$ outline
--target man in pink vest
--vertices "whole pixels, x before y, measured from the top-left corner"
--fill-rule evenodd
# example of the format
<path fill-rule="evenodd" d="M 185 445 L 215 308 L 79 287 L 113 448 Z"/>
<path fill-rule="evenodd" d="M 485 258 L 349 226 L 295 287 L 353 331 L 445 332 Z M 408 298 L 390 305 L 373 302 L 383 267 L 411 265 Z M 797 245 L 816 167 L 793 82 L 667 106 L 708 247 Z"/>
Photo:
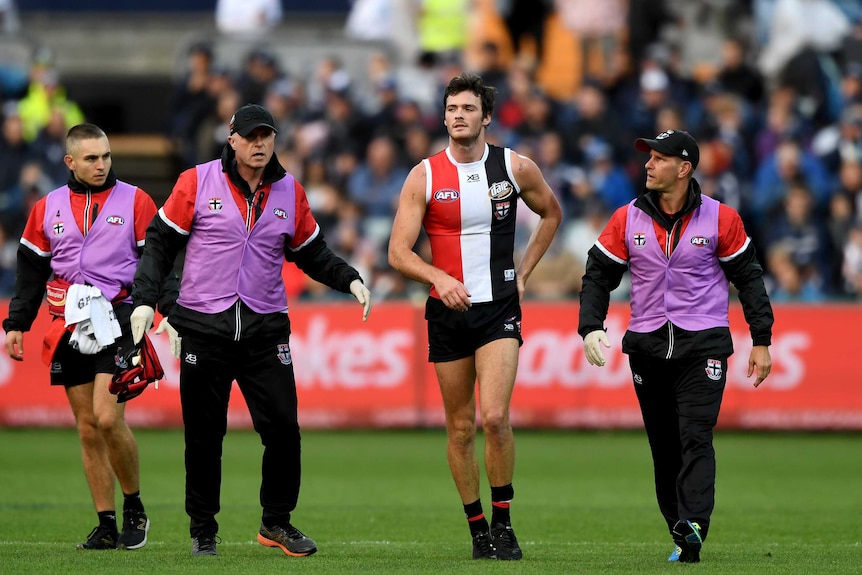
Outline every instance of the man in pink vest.
<path fill-rule="evenodd" d="M 185 431 L 186 511 L 189 516 L 193 555 L 216 555 L 220 498 L 222 442 L 227 430 L 227 411 L 232 382 L 236 380 L 264 446 L 260 500 L 263 511 L 257 539 L 262 545 L 279 548 L 288 556 L 306 556 L 317 552 L 316 543 L 293 525 L 290 517 L 297 504 L 300 485 L 300 432 L 297 417 L 297 395 L 289 339 L 291 329 L 281 267 L 286 258 L 314 279 L 339 291 L 352 294 L 363 306 L 363 321 L 367 318 L 372 300 L 357 271 L 330 251 L 313 216 L 302 185 L 280 165 L 274 153 L 276 127 L 270 112 L 258 105 L 241 106 L 230 121 L 230 133 L 221 157 L 182 172 L 171 194 L 147 230 L 147 244 L 135 277 L 132 331 L 137 342 L 151 325 L 159 286 L 181 248 L 186 252 L 179 298 L 169 321 L 182 340 L 175 353 L 181 359 L 180 390 Z"/>
<path fill-rule="evenodd" d="M 78 550 L 137 549 L 146 545 L 150 522 L 140 498 L 138 448 L 134 437 L 124 418 L 124 404 L 109 393 L 109 385 L 120 357 L 133 348 L 130 326 L 132 280 L 144 245 L 147 226 L 157 212 L 152 198 L 139 188 L 118 180 L 113 173 L 109 140 L 102 130 L 93 124 L 79 124 L 67 133 L 65 162 L 70 171 L 69 182 L 38 201 L 30 213 L 18 250 L 16 285 L 4 325 L 6 349 L 12 359 L 20 361 L 24 358 L 24 333 L 30 329 L 47 290 L 49 310 L 55 317 L 44 341 L 42 359 L 50 368 L 50 384 L 64 387 L 73 411 L 81 443 L 84 471 L 100 522 Z M 166 273 L 167 282 L 157 288 L 161 313 L 167 317 L 177 292 L 176 277 Z M 108 344 L 84 333 L 87 324 L 97 333 L 107 324 L 119 327 L 119 337 L 110 337 Z M 114 497 L 116 480 L 124 493 L 123 530 L 118 534 Z M 77 314 L 88 305 L 92 310 L 88 319 L 68 326 L 71 313 Z M 99 314 L 93 298 L 107 301 L 108 314 Z"/>
<path fill-rule="evenodd" d="M 770 347 L 773 315 L 754 248 L 737 211 L 702 194 L 698 182 L 692 176 L 699 160 L 699 146 L 688 132 L 669 130 L 651 139 L 637 139 L 635 149 L 651 154 L 645 166 L 647 174 L 646 186 L 638 198 L 616 210 L 589 253 L 580 299 L 579 326 L 588 363 L 602 367 L 606 363 L 600 346 L 611 347 L 604 329 L 611 291 L 618 286 L 625 270 L 631 271 L 631 321 L 622 342 L 622 351 L 627 354 L 653 458 L 658 504 L 676 546 L 668 561 L 697 562 L 709 529 L 714 504 L 715 466 L 712 431 L 717 421 L 727 374 L 727 361 L 733 350 L 728 317 L 729 283 L 734 283 L 749 326 L 753 344 L 748 363 L 748 376 L 756 373 L 755 388 L 767 377 L 771 369 Z"/>

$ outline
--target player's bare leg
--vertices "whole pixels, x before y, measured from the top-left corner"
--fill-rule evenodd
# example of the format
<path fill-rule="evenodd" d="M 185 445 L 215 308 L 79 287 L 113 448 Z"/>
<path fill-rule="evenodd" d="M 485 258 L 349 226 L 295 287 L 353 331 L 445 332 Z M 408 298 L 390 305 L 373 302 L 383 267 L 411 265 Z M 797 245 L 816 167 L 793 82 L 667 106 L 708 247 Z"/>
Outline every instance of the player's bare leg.
<path fill-rule="evenodd" d="M 479 499 L 479 468 L 475 450 L 476 420 L 475 384 L 476 374 L 473 356 L 454 361 L 436 363 L 435 367 L 445 410 L 447 434 L 447 457 L 452 475 L 463 503 L 469 503 Z"/>
<path fill-rule="evenodd" d="M 117 403 L 117 397 L 109 392 L 110 374 L 96 374 L 94 394 L 94 409 L 98 425 L 107 446 L 110 462 L 120 484 L 124 496 L 123 513 L 123 526 L 117 544 L 119 549 L 138 549 L 146 545 L 150 523 L 140 499 L 139 458 L 136 440 L 124 417 L 125 403 Z"/>
<path fill-rule="evenodd" d="M 447 456 L 451 472 L 463 504 L 471 535 L 473 548 L 472 555 L 474 559 L 496 559 L 496 554 L 492 544 L 489 526 L 483 512 L 479 491 L 479 467 L 475 449 L 476 423 L 475 415 L 476 411 L 475 388 L 476 374 L 473 356 L 455 361 L 436 363 L 435 366 L 445 409 L 447 432 Z"/>
<path fill-rule="evenodd" d="M 485 439 L 485 467 L 491 486 L 500 486 L 512 483 L 515 460 L 514 438 L 509 416 L 510 405 L 518 363 L 518 341 L 510 338 L 494 340 L 476 351 L 476 366 L 478 375 L 481 418 Z"/>
<path fill-rule="evenodd" d="M 479 385 L 479 402 L 485 439 L 485 466 L 491 487 L 493 508 L 490 531 L 498 559 L 517 560 L 522 559 L 522 553 L 511 525 L 509 507 L 514 494 L 512 484 L 515 461 L 515 451 L 514 438 L 509 415 L 511 399 L 518 365 L 518 340 L 510 338 L 503 338 L 491 342 L 476 350 L 476 362 Z"/>
<path fill-rule="evenodd" d="M 78 548 L 90 550 L 109 549 L 115 546 L 118 535 L 115 508 L 115 476 L 111 466 L 107 445 L 103 435 L 98 428 L 93 406 L 93 382 L 66 388 L 67 396 L 74 415 L 80 442 L 83 468 L 94 505 L 99 516 L 99 525 L 91 531 L 86 542 L 78 544 Z"/>

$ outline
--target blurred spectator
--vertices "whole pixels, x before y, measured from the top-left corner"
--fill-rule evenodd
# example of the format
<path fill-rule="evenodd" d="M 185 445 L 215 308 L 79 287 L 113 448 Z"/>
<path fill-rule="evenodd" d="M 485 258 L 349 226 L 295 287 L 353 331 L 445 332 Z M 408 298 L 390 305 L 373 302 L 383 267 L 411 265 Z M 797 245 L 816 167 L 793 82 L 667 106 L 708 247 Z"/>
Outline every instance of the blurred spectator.
<path fill-rule="evenodd" d="M 419 5 L 415 2 L 405 2 L 401 0 L 351 0 L 351 6 L 345 25 L 345 37 L 361 40 L 373 40 L 389 43 L 405 62 L 414 60 L 418 52 L 418 44 L 416 30 L 416 21 Z"/>
<path fill-rule="evenodd" d="M 807 48 L 823 53 L 833 52 L 839 49 L 845 36 L 850 33 L 850 23 L 845 14 L 830 0 L 776 0 L 771 10 L 759 12 L 761 27 L 768 26 L 768 37 L 759 55 L 759 67 L 768 80 L 775 80 L 782 71 L 786 69 L 791 60 Z"/>
<path fill-rule="evenodd" d="M 54 110 L 59 110 L 65 119 L 65 125 L 73 126 L 84 122 L 84 116 L 78 105 L 67 97 L 65 88 L 60 84 L 59 76 L 56 69 L 38 65 L 34 67 L 26 96 L 20 100 L 18 110 L 23 124 L 24 138 L 29 142 L 34 141 L 40 130 L 47 126 Z"/>
<path fill-rule="evenodd" d="M 2 134 L 0 136 L 0 214 L 20 216 L 19 212 L 23 203 L 23 192 L 20 187 L 20 177 L 22 168 L 32 157 L 33 152 L 31 145 L 24 140 L 22 120 L 14 103 L 9 103 L 3 106 Z"/>
<path fill-rule="evenodd" d="M 274 81 L 282 76 L 280 68 L 274 53 L 267 46 L 258 46 L 250 51 L 245 60 L 241 71 L 235 83 L 235 87 L 240 92 L 242 103 L 263 104 L 266 92 Z"/>
<path fill-rule="evenodd" d="M 754 152 L 756 162 L 760 164 L 773 154 L 781 141 L 790 139 L 805 141 L 808 133 L 801 119 L 797 113 L 797 99 L 796 94 L 792 89 L 785 87 L 780 87 L 770 93 L 764 120 L 754 139 Z"/>
<path fill-rule="evenodd" d="M 215 100 L 211 91 L 211 84 L 213 68 L 213 57 L 212 46 L 206 42 L 195 42 L 188 49 L 181 74 L 174 82 L 170 103 L 168 134 L 174 139 L 175 145 L 184 167 L 196 165 L 199 159 L 196 151 L 197 134 L 200 124 L 214 112 Z"/>
<path fill-rule="evenodd" d="M 775 303 L 819 303 L 824 301 L 826 297 L 809 269 L 802 269 L 794 262 L 791 248 L 781 243 L 771 245 L 767 253 L 767 260 L 765 281 L 770 300 Z"/>
<path fill-rule="evenodd" d="M 549 130 L 541 135 L 533 158 L 560 203 L 563 210 L 563 216 L 565 222 L 567 211 L 566 203 L 570 197 L 568 191 L 569 179 L 574 166 L 565 161 L 562 138 L 558 132 Z"/>
<path fill-rule="evenodd" d="M 581 69 L 575 71 L 578 85 L 584 77 L 604 75 L 606 69 L 612 66 L 618 43 L 624 41 L 629 6 L 627 0 L 603 0 L 599 2 L 592 0 L 554 0 L 554 5 L 564 26 L 575 35 L 579 42 Z"/>
<path fill-rule="evenodd" d="M 775 152 L 761 163 L 756 172 L 749 210 L 760 218 L 767 217 L 779 207 L 792 184 L 797 180 L 804 182 L 813 200 L 812 209 L 825 209 L 832 187 L 829 176 L 823 164 L 817 157 L 803 149 L 797 141 L 789 139 L 781 142 Z"/>
<path fill-rule="evenodd" d="M 862 222 L 856 222 L 851 229 L 846 243 L 843 250 L 843 261 L 842 274 L 845 290 L 849 293 L 853 294 L 857 299 L 862 297 Z"/>
<path fill-rule="evenodd" d="M 758 70 L 747 61 L 744 41 L 740 38 L 731 36 L 725 39 L 721 48 L 721 57 L 716 77 L 719 84 L 724 90 L 742 96 L 751 108 L 758 108 L 762 101 L 764 93 L 764 87 L 763 80 Z"/>
<path fill-rule="evenodd" d="M 497 0 L 497 9 L 504 22 L 513 47 L 513 51 L 516 59 L 530 61 L 536 64 L 542 60 L 545 44 L 544 40 L 547 17 L 553 12 L 550 0 Z M 531 52 L 528 53 L 525 49 L 526 44 L 525 39 L 531 43 Z"/>
<path fill-rule="evenodd" d="M 474 65 L 476 73 L 482 76 L 486 85 L 495 87 L 497 91 L 496 99 L 500 101 L 508 99 L 507 68 L 502 60 L 500 49 L 497 43 L 490 41 L 485 41 L 479 47 L 477 51 Z"/>
<path fill-rule="evenodd" d="M 581 163 L 584 159 L 584 149 L 588 142 L 595 138 L 600 139 L 611 146 L 613 156 L 616 160 L 620 160 L 628 155 L 622 140 L 623 127 L 617 116 L 609 110 L 606 96 L 598 83 L 588 80 L 582 84 L 574 99 L 573 119 L 563 124 L 562 129 L 564 136 L 566 159 L 576 163 Z"/>
<path fill-rule="evenodd" d="M 666 0 L 629 0 L 629 6 L 627 18 L 628 42 L 626 53 L 631 56 L 631 67 L 635 70 L 641 70 L 641 60 L 647 52 L 647 47 L 652 45 L 659 40 L 661 30 L 674 18 L 668 9 Z"/>
<path fill-rule="evenodd" d="M 472 0 L 420 0 L 420 9 L 417 22 L 417 31 L 420 50 L 444 59 L 461 59 L 461 53 L 466 45 L 468 29 L 472 7 Z"/>
<path fill-rule="evenodd" d="M 585 165 L 590 182 L 598 197 L 609 211 L 613 210 L 631 201 L 637 194 L 631 181 L 621 167 L 614 162 L 610 145 L 600 139 L 594 138 L 585 146 Z"/>
<path fill-rule="evenodd" d="M 49 191 L 66 183 L 69 174 L 69 170 L 65 163 L 66 145 L 66 133 L 71 126 L 66 125 L 66 117 L 60 109 L 55 108 L 51 110 L 49 122 L 38 134 L 32 145 L 32 153 L 34 158 L 39 164 L 44 175 L 52 185 L 48 190 Z"/>
<path fill-rule="evenodd" d="M 769 221 L 766 243 L 769 249 L 776 245 L 781 245 L 789 254 L 792 262 L 800 272 L 804 280 L 825 293 L 828 289 L 827 283 L 830 276 L 829 239 L 827 230 L 822 218 L 816 213 L 814 199 L 810 190 L 803 180 L 794 180 L 787 188 L 782 211 Z"/>
<path fill-rule="evenodd" d="M 844 248 L 848 241 L 851 230 L 856 223 L 853 207 L 852 198 L 846 193 L 836 193 L 831 198 L 827 223 L 829 235 L 829 276 L 828 280 L 832 293 L 836 295 L 847 295 L 845 283 L 843 279 L 843 266 Z"/>
<path fill-rule="evenodd" d="M 9 298 L 13 295 L 17 265 L 17 248 L 19 244 L 18 236 L 9 226 L 6 218 L 0 218 L 0 298 Z"/>
<path fill-rule="evenodd" d="M 216 27 L 219 32 L 230 34 L 238 34 L 259 35 L 276 26 L 282 20 L 282 9 L 280 0 L 217 0 L 215 10 L 215 17 Z"/>
<path fill-rule="evenodd" d="M 400 190 L 409 171 L 399 161 L 398 153 L 393 140 L 387 136 L 376 136 L 369 143 L 365 159 L 350 176 L 347 188 L 348 196 L 362 211 L 364 218 L 364 232 L 375 244 L 384 245 L 391 231 L 391 223 L 396 209 Z"/>
<path fill-rule="evenodd" d="M 299 99 L 297 95 L 298 88 L 297 83 L 287 78 L 283 78 L 275 81 L 269 85 L 264 98 L 264 107 L 271 113 L 276 124 L 275 126 L 277 130 L 275 142 L 275 150 L 278 151 L 293 148 L 295 136 L 301 122 L 299 106 Z"/>
<path fill-rule="evenodd" d="M 14 0 L 0 0 L 0 32 L 10 34 L 17 32 L 20 26 L 20 22 L 18 17 L 16 5 Z"/>
<path fill-rule="evenodd" d="M 224 143 L 230 133 L 229 126 L 234 112 L 243 104 L 237 91 L 231 88 L 223 91 L 218 95 L 213 113 L 202 120 L 196 132 L 196 143 L 195 147 L 196 163 L 200 163 L 219 158 L 224 147 Z"/>

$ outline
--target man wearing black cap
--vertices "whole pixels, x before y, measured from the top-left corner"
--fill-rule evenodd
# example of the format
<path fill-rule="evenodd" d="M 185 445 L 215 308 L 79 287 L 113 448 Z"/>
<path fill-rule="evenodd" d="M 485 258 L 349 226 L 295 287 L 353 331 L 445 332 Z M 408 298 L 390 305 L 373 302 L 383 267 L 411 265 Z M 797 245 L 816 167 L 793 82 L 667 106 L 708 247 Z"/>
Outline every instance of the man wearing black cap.
<path fill-rule="evenodd" d="M 627 268 L 631 274 L 631 320 L 622 341 L 622 352 L 628 354 L 633 380 L 653 458 L 657 500 L 675 545 L 668 561 L 699 562 L 701 546 L 706 539 L 714 506 L 715 464 L 713 437 L 727 375 L 728 359 L 733 350 L 728 318 L 729 282 L 736 286 L 753 342 L 748 362 L 748 376 L 757 375 L 753 386 L 758 387 L 771 371 L 770 345 L 773 315 L 754 248 L 737 211 L 702 194 L 698 183 L 692 176 L 700 157 L 696 141 L 688 132 L 669 130 L 651 139 L 637 139 L 635 149 L 649 153 L 645 190 L 635 200 L 617 210 L 590 251 L 580 295 L 579 328 L 588 362 L 599 367 L 606 365 L 601 346 L 611 348 L 604 326 L 611 291 L 617 287 Z"/>
<path fill-rule="evenodd" d="M 227 429 L 227 410 L 232 382 L 238 383 L 264 447 L 260 499 L 263 510 L 257 541 L 266 546 L 280 548 L 286 555 L 303 556 L 317 552 L 316 544 L 291 524 L 291 513 L 297 505 L 300 482 L 300 434 L 297 419 L 297 397 L 289 340 L 290 324 L 282 272 L 283 260 L 292 261 L 313 279 L 340 291 L 352 293 L 363 306 L 363 320 L 367 319 L 372 299 L 358 272 L 330 251 L 311 212 L 303 187 L 281 166 L 274 155 L 275 125 L 271 114 L 259 105 L 245 105 L 235 112 L 221 158 L 182 172 L 171 194 L 147 230 L 147 243 L 136 273 L 133 293 L 132 336 L 138 342 L 151 324 L 158 287 L 183 246 L 186 251 L 180 294 L 169 321 L 180 337 L 180 392 L 185 432 L 186 510 L 190 518 L 193 555 L 216 555 L 220 493 L 222 441 Z"/>

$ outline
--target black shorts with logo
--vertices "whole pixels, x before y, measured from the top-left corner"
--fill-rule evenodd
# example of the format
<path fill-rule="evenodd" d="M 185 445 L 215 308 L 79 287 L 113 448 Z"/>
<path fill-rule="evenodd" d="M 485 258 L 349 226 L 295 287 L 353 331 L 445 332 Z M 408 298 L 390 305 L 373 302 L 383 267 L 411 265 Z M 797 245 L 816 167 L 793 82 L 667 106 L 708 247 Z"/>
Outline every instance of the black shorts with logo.
<path fill-rule="evenodd" d="M 114 374 L 118 355 L 121 356 L 134 346 L 131 336 L 127 313 L 121 315 L 117 313 L 123 333 L 115 342 L 96 354 L 90 355 L 85 355 L 74 349 L 69 345 L 70 331 L 64 334 L 54 354 L 50 368 L 50 385 L 62 385 L 66 387 L 71 387 L 87 383 L 94 382 L 96 374 L 103 373 Z"/>
<path fill-rule="evenodd" d="M 472 356 L 477 349 L 490 342 L 498 339 L 509 338 L 517 339 L 520 347 L 523 343 L 521 335 L 521 325 L 522 313 L 518 294 L 516 293 L 502 300 L 472 305 L 466 312 L 460 312 L 449 309 L 439 298 L 429 297 L 426 303 L 425 319 L 428 325 L 428 361 L 433 363 L 452 361 Z"/>

